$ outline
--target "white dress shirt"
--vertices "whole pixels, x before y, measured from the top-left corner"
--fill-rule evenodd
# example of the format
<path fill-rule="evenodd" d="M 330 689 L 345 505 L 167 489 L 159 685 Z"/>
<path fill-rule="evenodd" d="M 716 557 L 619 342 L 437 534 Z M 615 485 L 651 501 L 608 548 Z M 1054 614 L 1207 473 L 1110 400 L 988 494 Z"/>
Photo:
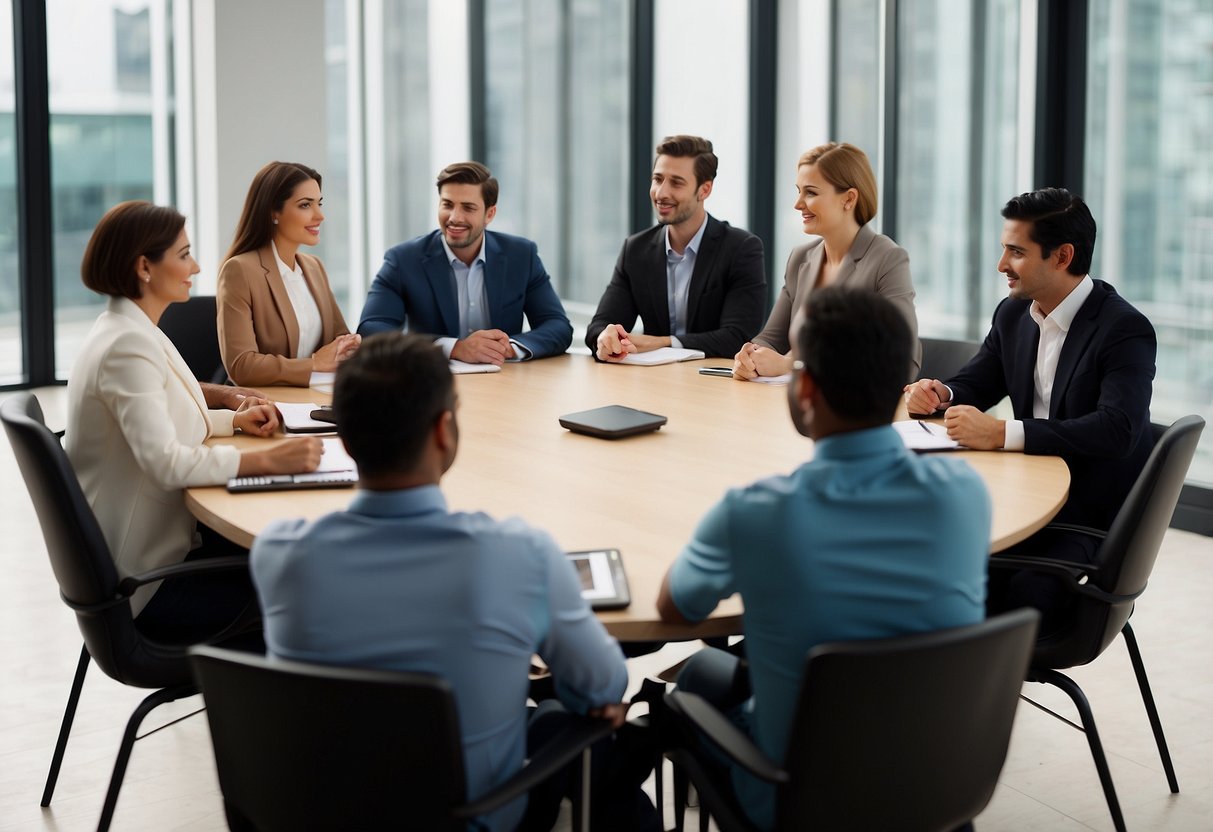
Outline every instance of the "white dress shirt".
<path fill-rule="evenodd" d="M 1093 290 L 1093 281 L 1087 274 L 1062 302 L 1047 316 L 1043 314 L 1035 300 L 1030 304 L 1029 313 L 1040 329 L 1040 336 L 1034 373 L 1033 419 L 1045 419 L 1049 417 L 1052 394 L 1060 353 L 1074 318 Z M 1024 448 L 1024 428 L 1022 420 L 1006 420 L 1004 449 L 1020 451 Z"/>
<path fill-rule="evenodd" d="M 275 245 L 270 241 L 278 268 L 292 305 L 299 328 L 298 348 L 293 358 L 310 357 L 319 348 L 322 331 L 322 321 L 318 306 L 307 284 L 297 258 L 294 269 L 287 266 L 279 255 Z"/>

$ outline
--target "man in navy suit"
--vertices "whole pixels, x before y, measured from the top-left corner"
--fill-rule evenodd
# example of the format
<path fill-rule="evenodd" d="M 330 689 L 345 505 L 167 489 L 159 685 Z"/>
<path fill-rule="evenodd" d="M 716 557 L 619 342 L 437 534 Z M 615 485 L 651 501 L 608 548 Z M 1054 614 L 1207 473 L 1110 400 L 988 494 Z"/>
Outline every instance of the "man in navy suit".
<path fill-rule="evenodd" d="M 486 167 L 475 161 L 450 165 L 440 172 L 436 181 L 439 195 L 438 230 L 389 248 L 369 293 L 357 331 L 363 336 L 407 327 L 412 332 L 434 335 L 447 357 L 470 363 L 501 364 L 506 361 L 531 359 L 564 353 L 572 341 L 572 327 L 540 259 L 534 241 L 485 230 L 495 216 L 499 185 Z M 523 333 L 524 313 L 531 330 Z"/>
<path fill-rule="evenodd" d="M 650 192 L 659 224 L 626 239 L 611 278 L 587 331 L 586 343 L 599 361 L 620 362 L 629 354 L 670 346 L 701 350 L 709 356 L 731 357 L 763 327 L 767 301 L 762 242 L 757 236 L 708 215 L 703 203 L 711 193 L 718 162 L 710 141 L 696 136 L 677 135 L 663 139 L 657 147 Z M 638 316 L 643 323 L 643 333 L 632 331 Z"/>
<path fill-rule="evenodd" d="M 1153 325 L 1108 284 L 1088 276 L 1097 227 L 1085 202 L 1061 188 L 1046 188 L 1012 198 L 1004 208 L 1003 252 L 998 267 L 1007 279 L 1010 294 L 995 310 L 991 329 L 977 355 L 949 381 L 921 380 L 906 387 L 906 403 L 910 413 L 928 413 L 946 407 L 945 422 L 950 436 L 970 448 L 1019 450 L 1031 454 L 1058 454 L 1067 462 L 1071 475 L 1070 495 L 1055 521 L 1107 531 L 1151 451 L 1149 415 L 1157 345 Z M 1062 624 L 1068 597 L 1055 579 L 1019 572 L 1005 582 L 991 580 L 990 609 L 1029 605 L 1042 610 L 1042 635 Z M 1089 536 L 1047 529 L 1013 548 L 1015 554 L 1046 556 L 1081 563 L 1093 562 L 1097 540 Z M 1015 419 L 1002 421 L 984 411 L 1009 395 Z"/>

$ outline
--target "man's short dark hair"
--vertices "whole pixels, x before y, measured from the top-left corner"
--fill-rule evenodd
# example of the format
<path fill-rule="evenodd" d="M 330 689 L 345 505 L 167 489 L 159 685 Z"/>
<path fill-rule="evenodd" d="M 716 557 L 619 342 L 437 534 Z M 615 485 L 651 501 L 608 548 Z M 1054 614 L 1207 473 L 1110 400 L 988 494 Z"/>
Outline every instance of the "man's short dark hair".
<path fill-rule="evenodd" d="M 1008 201 L 1001 212 L 1004 219 L 1031 222 L 1030 239 L 1041 246 L 1043 257 L 1048 258 L 1061 244 L 1070 243 L 1074 249 L 1074 256 L 1066 271 L 1080 277 L 1090 272 L 1097 230 L 1095 221 L 1085 201 L 1062 188 L 1044 188 L 1024 193 Z"/>
<path fill-rule="evenodd" d="M 339 433 L 362 475 L 374 476 L 411 471 L 418 463 L 430 432 L 443 412 L 454 408 L 454 386 L 447 359 L 432 339 L 420 335 L 389 332 L 367 337 L 354 355 L 339 365 L 336 375 L 332 406 Z"/>
<path fill-rule="evenodd" d="M 499 186 L 497 181 L 486 166 L 478 162 L 469 161 L 449 165 L 439 172 L 437 179 L 437 188 L 440 193 L 443 186 L 449 184 L 471 184 L 480 186 L 485 208 L 490 208 L 496 205 L 499 193 Z"/>
<path fill-rule="evenodd" d="M 656 156 L 665 155 L 678 158 L 693 158 L 693 167 L 696 178 L 696 187 L 717 177 L 718 159 L 714 153 L 711 141 L 697 136 L 687 135 L 674 135 L 663 138 L 656 148 Z"/>
<path fill-rule="evenodd" d="M 859 424 L 878 424 L 890 422 L 903 391 L 906 368 L 911 363 L 913 335 L 903 315 L 889 300 L 873 291 L 831 287 L 812 292 L 805 308 L 805 318 L 798 334 L 799 356 L 807 373 L 819 387 L 826 401 L 838 417 Z"/>

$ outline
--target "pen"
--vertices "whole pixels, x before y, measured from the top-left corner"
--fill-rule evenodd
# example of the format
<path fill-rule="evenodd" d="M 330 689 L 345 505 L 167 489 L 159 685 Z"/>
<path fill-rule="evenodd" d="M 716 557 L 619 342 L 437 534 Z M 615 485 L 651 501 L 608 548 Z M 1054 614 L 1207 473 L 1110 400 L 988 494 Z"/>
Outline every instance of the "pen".
<path fill-rule="evenodd" d="M 934 436 L 933 432 L 929 428 L 922 420 L 916 420 L 922 429 L 930 435 Z"/>

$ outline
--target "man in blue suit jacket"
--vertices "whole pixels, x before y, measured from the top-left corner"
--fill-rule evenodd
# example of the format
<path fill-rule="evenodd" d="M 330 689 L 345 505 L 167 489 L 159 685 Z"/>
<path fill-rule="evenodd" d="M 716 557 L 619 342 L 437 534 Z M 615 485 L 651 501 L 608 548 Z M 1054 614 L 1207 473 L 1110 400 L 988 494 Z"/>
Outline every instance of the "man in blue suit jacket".
<path fill-rule="evenodd" d="M 947 408 L 945 420 L 950 436 L 971 448 L 1020 450 L 1029 454 L 1060 454 L 1071 472 L 1070 496 L 1055 520 L 1107 531 L 1151 451 L 1149 415 L 1157 345 L 1152 324 L 1107 283 L 1088 276 L 1097 225 L 1084 202 L 1063 189 L 1046 188 L 1011 199 L 1003 209 L 1004 227 L 999 271 L 1008 277 L 1009 296 L 996 309 L 990 331 L 977 355 L 947 383 L 924 379 L 906 388 L 906 405 L 912 414 Z M 1062 621 L 1067 596 L 1054 579 L 1020 572 L 1003 588 L 991 582 L 991 607 L 1029 604 L 1044 612 L 1040 630 L 1043 635 Z M 1087 535 L 1045 530 L 1014 548 L 1015 554 L 1038 555 L 1083 563 L 1093 562 L 1097 540 Z M 984 411 L 1009 395 L 1015 419 L 999 420 Z"/>
<path fill-rule="evenodd" d="M 370 290 L 358 328 L 359 335 L 399 330 L 407 323 L 409 331 L 434 335 L 447 357 L 467 362 L 501 365 L 505 361 L 543 357 L 563 353 L 571 343 L 573 329 L 539 257 L 535 242 L 519 237 L 485 230 L 496 214 L 498 183 L 487 168 L 475 161 L 450 165 L 438 174 L 439 209 L 437 230 L 390 248 Z M 531 329 L 523 333 L 524 313 Z"/>

